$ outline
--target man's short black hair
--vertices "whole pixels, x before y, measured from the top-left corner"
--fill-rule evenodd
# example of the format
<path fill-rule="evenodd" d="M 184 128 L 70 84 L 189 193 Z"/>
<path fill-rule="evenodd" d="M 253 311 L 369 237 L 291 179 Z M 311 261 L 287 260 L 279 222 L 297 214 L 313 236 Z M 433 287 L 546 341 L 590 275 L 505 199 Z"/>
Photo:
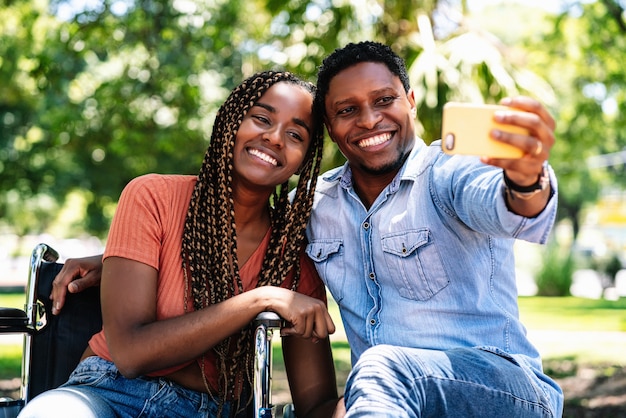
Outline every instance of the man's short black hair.
<path fill-rule="evenodd" d="M 357 43 L 351 43 L 342 48 L 337 49 L 324 59 L 318 71 L 317 86 L 317 92 L 315 100 L 315 109 L 318 115 L 325 115 L 325 107 L 324 103 L 332 78 L 345 69 L 362 62 L 375 62 L 384 64 L 394 74 L 398 76 L 406 92 L 410 90 L 410 84 L 405 62 L 388 46 L 377 42 L 369 41 L 365 41 Z"/>

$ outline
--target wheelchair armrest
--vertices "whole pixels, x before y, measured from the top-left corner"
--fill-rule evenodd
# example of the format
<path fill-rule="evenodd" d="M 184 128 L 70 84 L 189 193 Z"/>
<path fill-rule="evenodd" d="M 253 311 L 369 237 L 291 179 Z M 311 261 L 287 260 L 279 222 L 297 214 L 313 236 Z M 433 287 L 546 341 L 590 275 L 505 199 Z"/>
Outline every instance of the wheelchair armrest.
<path fill-rule="evenodd" d="M 12 308 L 0 307 L 0 333 L 15 333 L 13 332 L 21 333 L 28 332 L 28 318 L 26 312 L 22 310 L 16 308 Z"/>

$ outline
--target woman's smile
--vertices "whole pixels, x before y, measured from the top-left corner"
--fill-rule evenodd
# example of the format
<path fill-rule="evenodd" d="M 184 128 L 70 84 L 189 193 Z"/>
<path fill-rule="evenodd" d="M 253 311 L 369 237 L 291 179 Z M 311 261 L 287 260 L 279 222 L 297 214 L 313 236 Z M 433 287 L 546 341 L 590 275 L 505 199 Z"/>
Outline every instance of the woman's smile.
<path fill-rule="evenodd" d="M 254 148 L 249 148 L 248 153 L 257 158 L 273 166 L 279 166 L 278 161 L 277 159 L 258 149 Z"/>

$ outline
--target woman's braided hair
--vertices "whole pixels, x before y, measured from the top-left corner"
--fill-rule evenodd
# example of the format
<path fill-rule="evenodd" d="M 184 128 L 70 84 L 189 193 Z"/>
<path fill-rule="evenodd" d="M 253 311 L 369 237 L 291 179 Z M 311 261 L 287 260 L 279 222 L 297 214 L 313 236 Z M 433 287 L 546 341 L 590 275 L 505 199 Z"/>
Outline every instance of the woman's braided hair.
<path fill-rule="evenodd" d="M 243 291 L 237 259 L 237 243 L 232 192 L 233 168 L 233 150 L 237 133 L 244 116 L 255 103 L 270 87 L 279 82 L 285 82 L 300 86 L 314 95 L 315 89 L 313 84 L 305 82 L 288 72 L 267 71 L 255 74 L 234 89 L 217 113 L 210 142 L 192 195 L 185 222 L 182 244 L 182 266 L 185 273 L 188 295 L 195 310 L 221 302 Z M 323 140 L 323 130 L 321 119 L 313 115 L 314 126 L 310 145 L 300 171 L 294 199 L 290 202 L 288 196 L 289 186 L 288 181 L 276 188 L 270 201 L 271 238 L 262 265 L 258 286 L 268 285 L 279 286 L 293 270 L 292 290 L 297 287 L 300 273 L 300 252 L 305 240 L 305 231 L 312 205 L 314 190 L 321 163 Z M 243 386 L 251 384 L 251 373 L 253 366 L 252 330 L 246 329 L 213 347 L 218 359 L 220 406 L 223 401 L 237 396 Z"/>

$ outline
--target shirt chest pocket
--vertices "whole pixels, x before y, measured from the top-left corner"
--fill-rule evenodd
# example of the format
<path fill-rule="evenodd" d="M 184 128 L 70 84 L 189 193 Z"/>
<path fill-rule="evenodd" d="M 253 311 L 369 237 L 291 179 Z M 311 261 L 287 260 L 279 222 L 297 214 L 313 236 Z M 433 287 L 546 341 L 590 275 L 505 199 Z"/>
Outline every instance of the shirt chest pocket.
<path fill-rule="evenodd" d="M 382 247 L 388 274 L 387 278 L 394 284 L 402 297 L 415 300 L 428 300 L 447 286 L 449 282 L 440 253 L 432 238 L 429 229 L 421 229 L 382 236 Z"/>
<path fill-rule="evenodd" d="M 342 239 L 327 239 L 325 240 L 319 240 L 310 242 L 306 248 L 306 253 L 313 261 L 320 276 L 332 294 L 334 299 L 338 302 L 343 298 L 343 288 L 345 273 L 345 263 Z"/>

